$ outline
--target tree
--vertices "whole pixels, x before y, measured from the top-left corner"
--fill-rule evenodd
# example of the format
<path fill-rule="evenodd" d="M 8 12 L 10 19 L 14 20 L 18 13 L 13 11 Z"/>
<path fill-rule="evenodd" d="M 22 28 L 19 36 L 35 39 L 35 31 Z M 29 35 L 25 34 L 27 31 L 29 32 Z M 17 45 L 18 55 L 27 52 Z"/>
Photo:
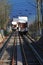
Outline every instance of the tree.
<path fill-rule="evenodd" d="M 0 0 L 0 28 L 4 28 L 5 29 L 7 24 L 9 20 L 9 16 L 10 8 L 9 3 L 8 5 L 7 0 Z"/>
<path fill-rule="evenodd" d="M 37 36 L 38 26 L 38 22 L 36 20 L 31 24 L 29 26 L 29 30 L 33 35 L 35 33 Z M 43 25 L 40 21 L 40 29 L 42 29 L 42 25 Z M 41 32 L 40 31 L 40 33 L 41 33 Z"/>

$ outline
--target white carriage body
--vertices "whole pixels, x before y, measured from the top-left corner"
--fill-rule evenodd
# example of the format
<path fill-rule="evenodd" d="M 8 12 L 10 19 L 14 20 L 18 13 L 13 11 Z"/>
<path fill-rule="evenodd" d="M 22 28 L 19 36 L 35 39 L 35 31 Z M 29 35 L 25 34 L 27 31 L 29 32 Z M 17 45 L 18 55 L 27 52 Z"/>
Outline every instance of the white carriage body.
<path fill-rule="evenodd" d="M 19 32 L 27 32 L 28 30 L 27 26 L 28 18 L 26 17 L 21 17 L 23 16 L 19 17 L 18 18 L 19 22 L 18 23 L 19 28 Z"/>
<path fill-rule="evenodd" d="M 17 29 L 18 24 L 17 23 L 18 20 L 15 18 L 13 18 L 12 25 L 12 29 L 15 29 L 13 30 Z"/>

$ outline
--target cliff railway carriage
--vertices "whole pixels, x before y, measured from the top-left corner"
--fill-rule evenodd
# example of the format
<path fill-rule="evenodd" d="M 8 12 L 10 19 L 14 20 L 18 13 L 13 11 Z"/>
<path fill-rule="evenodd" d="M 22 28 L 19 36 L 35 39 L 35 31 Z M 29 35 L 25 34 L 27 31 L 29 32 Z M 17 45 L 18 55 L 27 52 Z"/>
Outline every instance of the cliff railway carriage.
<path fill-rule="evenodd" d="M 17 22 L 13 21 L 12 22 L 12 29 L 14 32 L 17 28 Z"/>
<path fill-rule="evenodd" d="M 18 25 L 17 21 L 18 23 L 18 18 L 13 18 L 12 25 L 12 30 L 15 31 L 17 29 Z"/>
<path fill-rule="evenodd" d="M 27 17 L 18 17 L 19 20 L 18 25 L 19 29 L 18 27 L 19 34 L 20 33 L 26 34 L 28 31 L 28 21 Z"/>

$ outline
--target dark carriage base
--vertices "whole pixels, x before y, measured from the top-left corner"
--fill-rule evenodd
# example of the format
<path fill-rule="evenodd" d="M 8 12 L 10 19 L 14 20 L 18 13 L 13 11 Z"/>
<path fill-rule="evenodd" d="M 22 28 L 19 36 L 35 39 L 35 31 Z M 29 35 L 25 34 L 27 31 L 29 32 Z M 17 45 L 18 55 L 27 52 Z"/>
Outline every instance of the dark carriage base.
<path fill-rule="evenodd" d="M 12 31 L 16 31 L 16 29 L 12 29 Z"/>
<path fill-rule="evenodd" d="M 21 32 L 23 31 L 18 31 L 20 35 L 21 34 L 25 34 L 29 31 L 25 31 Z"/>

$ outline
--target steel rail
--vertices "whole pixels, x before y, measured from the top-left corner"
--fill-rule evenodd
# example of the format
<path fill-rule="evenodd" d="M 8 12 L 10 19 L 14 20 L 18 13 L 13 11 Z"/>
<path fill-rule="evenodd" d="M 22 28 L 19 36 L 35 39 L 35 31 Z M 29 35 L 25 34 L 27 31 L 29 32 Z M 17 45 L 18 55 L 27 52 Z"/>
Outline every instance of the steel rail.
<path fill-rule="evenodd" d="M 5 59 L 5 60 L 4 59 L 3 60 L 1 58 L 0 63 L 2 63 L 2 65 L 5 63 L 9 63 L 9 65 L 16 65 L 16 61 L 15 61 L 14 56 L 15 54 L 14 54 L 14 51 L 15 51 L 15 45 L 16 43 L 15 43 L 15 35 L 13 31 L 12 34 L 9 36 L 7 43 L 6 43 L 4 50 L 3 49 L 1 53 L 2 53 L 2 56 L 5 51 L 7 47 L 6 47 L 7 45 L 10 45 L 8 43 L 10 41 L 10 39 L 12 39 L 12 36 L 14 37 L 14 42 L 13 42 L 13 46 L 12 46 L 12 54 L 11 54 L 11 58 L 7 60 Z M 13 34 L 14 34 L 14 35 Z M 3 52 L 3 53 L 2 52 Z"/>
<path fill-rule="evenodd" d="M 31 48 L 34 53 L 34 54 L 36 57 L 40 64 L 41 65 L 43 65 L 43 61 L 38 53 L 31 43 L 29 43 L 29 38 L 30 40 L 30 41 L 34 43 L 35 42 L 28 37 L 24 35 L 23 34 L 24 39 L 28 42 L 28 44 Z"/>
<path fill-rule="evenodd" d="M 10 39 L 14 32 L 12 32 L 9 36 L 7 40 L 5 42 L 3 46 L 0 51 L 0 60 L 3 54 L 6 49 L 8 43 Z"/>
<path fill-rule="evenodd" d="M 14 56 L 15 55 L 14 52 L 16 53 L 15 50 L 16 40 L 14 35 L 14 40 L 13 47 L 12 54 L 11 65 L 16 65 L 17 63 Z"/>
<path fill-rule="evenodd" d="M 20 44 L 23 56 L 24 56 L 25 64 L 26 65 L 28 65 L 27 59 L 25 53 L 21 40 L 20 35 L 19 36 Z M 24 63 L 24 62 L 23 61 L 23 63 Z"/>

